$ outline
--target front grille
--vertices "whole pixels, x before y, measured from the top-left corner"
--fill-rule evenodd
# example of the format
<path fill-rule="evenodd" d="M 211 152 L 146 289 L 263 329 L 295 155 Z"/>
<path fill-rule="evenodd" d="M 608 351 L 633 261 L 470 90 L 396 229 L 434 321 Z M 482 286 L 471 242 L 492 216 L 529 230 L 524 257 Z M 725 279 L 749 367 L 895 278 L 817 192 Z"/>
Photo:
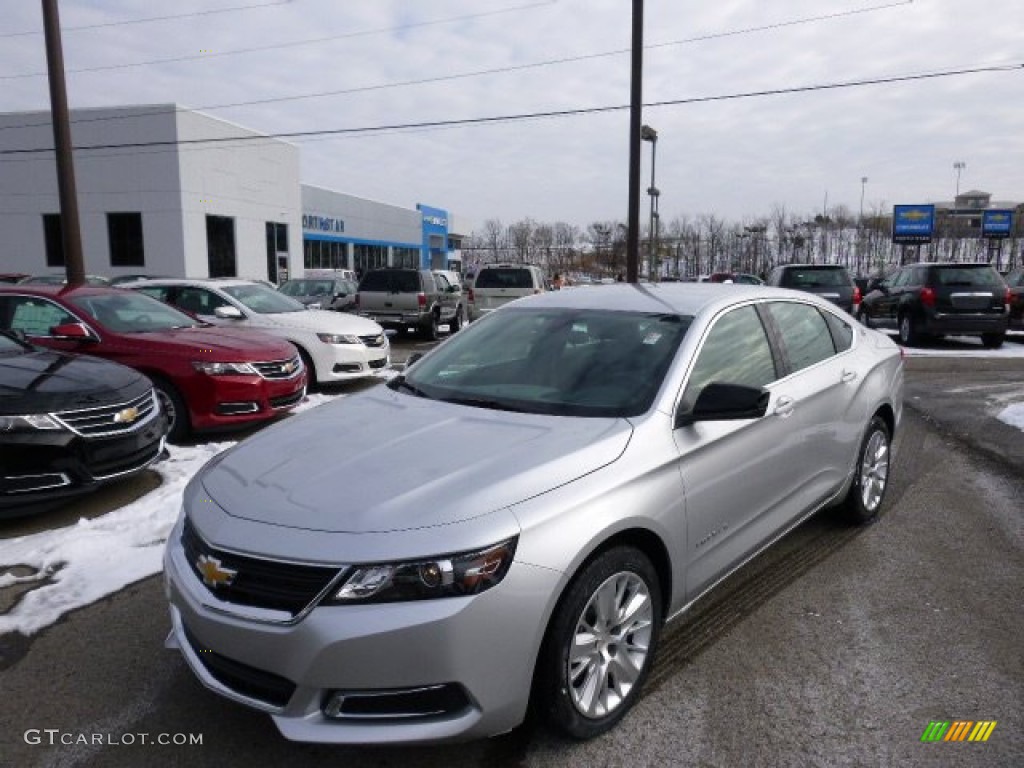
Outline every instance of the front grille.
<path fill-rule="evenodd" d="M 302 368 L 301 359 L 297 355 L 289 359 L 267 362 L 256 362 L 251 364 L 263 378 L 271 380 L 289 379 L 295 377 Z"/>
<path fill-rule="evenodd" d="M 379 720 L 440 717 L 457 714 L 471 706 L 464 688 L 456 684 L 450 683 L 411 689 L 405 689 L 351 692 L 338 691 L 328 692 L 324 699 L 323 711 L 326 716 L 336 719 Z"/>
<path fill-rule="evenodd" d="M 273 409 L 280 409 L 293 406 L 301 402 L 304 396 L 304 388 L 298 390 L 291 394 L 270 398 L 270 404 Z"/>
<path fill-rule="evenodd" d="M 387 363 L 387 358 L 379 358 L 381 359 L 372 360 L 368 362 L 368 366 L 372 369 L 379 369 L 385 367 Z"/>
<path fill-rule="evenodd" d="M 224 686 L 246 697 L 264 702 L 278 708 L 286 706 L 297 687 L 294 683 L 283 677 L 250 666 L 218 654 L 197 641 L 188 628 L 184 626 L 184 632 L 186 639 L 196 656 L 211 675 Z"/>
<path fill-rule="evenodd" d="M 88 437 L 96 437 L 129 433 L 137 430 L 150 421 L 157 413 L 157 403 L 154 392 L 150 390 L 144 394 L 119 404 L 83 409 L 64 411 L 54 414 L 55 418 L 66 427 L 77 434 Z"/>
<path fill-rule="evenodd" d="M 235 402 L 228 402 L 216 404 L 216 412 L 220 415 L 230 416 L 257 413 L 261 410 L 258 402 L 252 401 L 239 401 Z"/>
<path fill-rule="evenodd" d="M 245 556 L 214 549 L 199 536 L 190 521 L 186 519 L 181 539 L 185 556 L 193 573 L 202 581 L 203 575 L 198 568 L 199 559 L 204 555 L 219 562 L 221 570 L 234 571 L 236 575 L 231 583 L 212 587 L 203 582 L 207 589 L 219 599 L 230 603 L 288 612 L 293 616 L 298 614 L 326 589 L 339 573 L 339 568 L 302 565 Z"/>
<path fill-rule="evenodd" d="M 71 485 L 71 481 L 65 473 L 47 473 L 32 475 L 13 475 L 2 478 L 5 493 L 28 493 L 55 489 Z"/>
<path fill-rule="evenodd" d="M 340 363 L 334 365 L 332 371 L 335 373 L 358 373 L 363 369 L 360 363 Z"/>
<path fill-rule="evenodd" d="M 130 472 L 141 468 L 153 462 L 163 449 L 162 442 L 158 439 L 150 444 L 127 455 L 122 455 L 97 461 L 89 461 L 88 466 L 89 470 L 97 480 L 103 480 Z"/>
<path fill-rule="evenodd" d="M 360 340 L 368 347 L 373 347 L 377 348 L 386 346 L 386 334 L 372 334 L 374 335 L 359 336 Z"/>

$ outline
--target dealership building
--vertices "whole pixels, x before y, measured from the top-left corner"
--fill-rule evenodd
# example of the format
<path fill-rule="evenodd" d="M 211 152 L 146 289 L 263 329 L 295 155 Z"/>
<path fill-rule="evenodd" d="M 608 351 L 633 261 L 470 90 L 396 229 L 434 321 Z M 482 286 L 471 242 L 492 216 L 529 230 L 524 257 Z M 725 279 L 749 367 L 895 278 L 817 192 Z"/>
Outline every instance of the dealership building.
<path fill-rule="evenodd" d="M 278 281 L 303 274 L 306 269 L 353 269 L 359 271 L 382 266 L 413 266 L 461 270 L 461 236 L 446 208 L 423 204 L 406 208 L 300 183 L 300 149 L 292 144 L 197 111 L 163 104 L 71 111 L 71 126 L 85 272 L 113 277 L 130 274 L 201 277 L 237 276 Z M 0 272 L 63 273 L 64 262 L 52 125 L 49 111 L 0 114 Z"/>

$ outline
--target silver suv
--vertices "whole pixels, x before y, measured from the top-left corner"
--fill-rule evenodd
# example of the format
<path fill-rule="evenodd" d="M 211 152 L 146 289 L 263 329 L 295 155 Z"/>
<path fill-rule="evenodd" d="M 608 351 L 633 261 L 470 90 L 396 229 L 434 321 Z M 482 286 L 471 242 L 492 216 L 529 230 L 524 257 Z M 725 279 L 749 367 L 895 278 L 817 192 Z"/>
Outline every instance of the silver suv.
<path fill-rule="evenodd" d="M 496 264 L 482 267 L 477 273 L 472 287 L 469 291 L 467 304 L 469 312 L 469 319 L 473 321 L 509 302 L 525 296 L 544 292 L 546 288 L 542 271 L 536 266 L 521 264 Z"/>

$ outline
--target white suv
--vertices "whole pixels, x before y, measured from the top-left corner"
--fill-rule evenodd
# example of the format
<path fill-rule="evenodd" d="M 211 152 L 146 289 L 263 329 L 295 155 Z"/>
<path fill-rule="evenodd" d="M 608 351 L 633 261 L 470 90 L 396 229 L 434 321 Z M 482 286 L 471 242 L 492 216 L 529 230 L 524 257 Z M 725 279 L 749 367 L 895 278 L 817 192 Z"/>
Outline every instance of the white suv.
<path fill-rule="evenodd" d="M 539 267 L 523 264 L 490 264 L 480 268 L 468 293 L 467 303 L 470 321 L 476 320 L 487 313 L 515 299 L 545 291 L 546 287 L 543 273 Z"/>
<path fill-rule="evenodd" d="M 252 329 L 286 339 L 296 347 L 308 369 L 310 383 L 331 383 L 369 376 L 390 366 L 390 349 L 388 339 L 380 325 L 364 317 L 318 309 L 309 310 L 298 301 L 256 282 L 239 279 L 155 279 L 122 286 L 148 294 L 215 325 Z"/>

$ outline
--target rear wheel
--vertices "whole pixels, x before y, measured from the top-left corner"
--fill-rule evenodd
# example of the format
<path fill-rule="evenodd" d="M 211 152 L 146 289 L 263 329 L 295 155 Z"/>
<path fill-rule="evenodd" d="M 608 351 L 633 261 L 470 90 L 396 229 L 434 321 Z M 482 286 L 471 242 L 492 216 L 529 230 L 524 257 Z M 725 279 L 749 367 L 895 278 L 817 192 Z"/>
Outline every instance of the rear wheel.
<path fill-rule="evenodd" d="M 916 323 L 911 313 L 907 313 L 899 317 L 898 334 L 900 343 L 905 346 L 915 346 L 920 342 L 921 336 Z"/>
<path fill-rule="evenodd" d="M 986 333 L 981 335 L 982 342 L 984 347 L 993 349 L 1001 347 L 1005 339 L 1005 333 Z"/>
<path fill-rule="evenodd" d="M 432 341 L 436 340 L 438 336 L 439 319 L 437 313 L 431 313 L 428 321 L 422 326 L 422 332 L 425 339 Z"/>
<path fill-rule="evenodd" d="M 873 327 L 870 319 L 862 306 L 858 310 L 856 317 L 859 322 L 864 326 L 868 328 L 872 328 Z"/>
<path fill-rule="evenodd" d="M 579 739 L 591 738 L 611 729 L 633 707 L 651 667 L 660 632 L 662 611 L 660 585 L 653 565 L 643 553 L 631 547 L 616 547 L 603 553 L 583 568 L 567 590 L 551 620 L 539 661 L 537 687 L 538 704 L 554 726 L 570 736 Z"/>
<path fill-rule="evenodd" d="M 183 440 L 191 431 L 190 417 L 183 399 L 177 389 L 165 379 L 151 377 L 153 381 L 157 397 L 168 424 L 167 438 L 170 442 L 177 443 Z"/>
<path fill-rule="evenodd" d="M 463 311 L 461 306 L 456 308 L 456 312 L 449 324 L 449 333 L 454 334 L 460 330 L 462 323 L 462 315 Z"/>
<path fill-rule="evenodd" d="M 872 418 L 861 444 L 855 476 L 843 505 L 849 521 L 859 524 L 865 524 L 875 519 L 881 506 L 887 487 L 890 462 L 890 444 L 891 436 L 884 420 L 877 415 Z"/>

